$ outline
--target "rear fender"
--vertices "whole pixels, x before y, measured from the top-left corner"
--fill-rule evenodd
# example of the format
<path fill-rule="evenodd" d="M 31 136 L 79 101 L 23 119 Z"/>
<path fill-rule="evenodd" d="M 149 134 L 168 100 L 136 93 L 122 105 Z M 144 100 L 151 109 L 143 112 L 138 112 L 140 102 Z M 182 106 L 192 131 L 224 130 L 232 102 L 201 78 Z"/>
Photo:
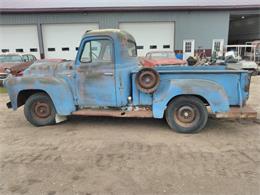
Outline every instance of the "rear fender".
<path fill-rule="evenodd" d="M 5 86 L 8 90 L 9 95 L 11 102 L 12 108 L 15 110 L 19 107 L 18 102 L 18 98 L 19 94 L 25 91 L 39 91 L 47 93 L 50 97 L 55 107 L 57 114 L 62 115 L 69 115 L 74 111 L 76 110 L 72 92 L 67 82 L 64 81 L 64 80 L 53 77 L 31 78 L 33 77 L 13 77 L 15 78 L 11 78 L 6 81 Z"/>
<path fill-rule="evenodd" d="M 223 87 L 212 81 L 207 80 L 193 79 L 175 79 L 177 80 L 172 80 L 166 83 L 161 84 L 165 86 L 160 86 L 154 94 L 153 103 L 153 114 L 155 118 L 163 118 L 165 109 L 166 109 L 169 102 L 174 98 L 178 96 L 185 95 L 192 95 L 201 97 L 208 102 L 213 113 L 220 112 L 225 112 L 229 111 L 229 101 L 226 93 Z"/>

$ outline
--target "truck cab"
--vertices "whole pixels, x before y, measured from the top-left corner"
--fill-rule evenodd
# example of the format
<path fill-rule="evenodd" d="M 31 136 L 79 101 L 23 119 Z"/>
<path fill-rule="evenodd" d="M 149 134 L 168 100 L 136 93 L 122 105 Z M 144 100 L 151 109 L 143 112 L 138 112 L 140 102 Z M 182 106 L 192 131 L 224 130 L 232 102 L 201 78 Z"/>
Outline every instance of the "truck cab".
<path fill-rule="evenodd" d="M 117 30 L 101 30 L 97 31 L 87 32 L 81 42 L 74 66 L 77 70 L 76 77 L 76 86 L 78 86 L 78 101 L 79 107 L 119 107 L 127 105 L 127 99 L 131 94 L 130 85 L 131 87 L 131 80 L 130 75 L 132 71 L 138 68 L 136 45 L 134 38 L 128 33 Z"/>
<path fill-rule="evenodd" d="M 136 43 L 134 37 L 127 32 L 115 29 L 87 31 L 82 38 L 75 61 L 65 61 L 60 62 L 43 60 L 37 61 L 26 70 L 22 76 L 18 77 L 9 76 L 3 83 L 8 90 L 10 101 L 6 105 L 15 110 L 24 105 L 24 113 L 27 120 L 35 126 L 51 125 L 70 115 L 128 117 L 142 117 L 165 118 L 170 128 L 182 133 L 192 133 L 197 132 L 204 128 L 207 122 L 209 113 L 224 118 L 232 117 L 255 118 L 257 113 L 245 107 L 249 95 L 250 77 L 249 71 L 239 70 L 229 70 L 222 66 L 208 66 L 204 65 L 195 67 L 185 66 L 157 66 L 153 68 L 145 68 L 140 66 L 137 56 Z"/>

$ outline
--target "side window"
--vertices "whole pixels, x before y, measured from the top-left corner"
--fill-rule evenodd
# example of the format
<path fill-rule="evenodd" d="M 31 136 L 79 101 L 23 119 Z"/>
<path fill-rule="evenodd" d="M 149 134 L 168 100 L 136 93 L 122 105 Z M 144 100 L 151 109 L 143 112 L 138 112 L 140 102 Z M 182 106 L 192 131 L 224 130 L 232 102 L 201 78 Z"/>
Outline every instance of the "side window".
<path fill-rule="evenodd" d="M 28 62 L 29 60 L 28 56 L 27 55 L 23 55 L 22 57 L 24 62 Z"/>
<path fill-rule="evenodd" d="M 136 57 L 137 55 L 136 45 L 135 42 L 127 40 L 129 41 L 127 41 L 128 55 L 130 57 Z"/>
<path fill-rule="evenodd" d="M 29 61 L 34 61 L 34 56 L 30 55 L 28 55 L 29 59 Z"/>
<path fill-rule="evenodd" d="M 112 63 L 113 61 L 113 57 L 112 59 L 113 53 L 113 47 L 112 42 L 113 41 L 104 39 L 105 40 L 95 40 L 88 42 L 85 43 L 83 51 L 81 55 L 80 61 L 83 63 L 94 63 L 92 62 L 102 63 L 106 62 L 107 63 Z"/>
<path fill-rule="evenodd" d="M 82 52 L 80 60 L 82 63 L 90 63 L 91 61 L 91 42 L 87 42 L 84 46 L 83 52 Z"/>

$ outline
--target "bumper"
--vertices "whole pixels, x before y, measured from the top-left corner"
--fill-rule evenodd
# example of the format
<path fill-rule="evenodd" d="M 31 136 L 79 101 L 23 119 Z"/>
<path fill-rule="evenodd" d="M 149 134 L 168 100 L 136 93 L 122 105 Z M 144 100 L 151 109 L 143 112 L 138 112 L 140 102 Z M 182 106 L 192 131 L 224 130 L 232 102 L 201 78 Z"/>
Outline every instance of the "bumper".
<path fill-rule="evenodd" d="M 222 118 L 239 119 L 256 119 L 257 117 L 257 112 L 249 106 L 248 105 L 241 108 L 239 107 L 231 107 L 229 112 L 221 113 L 217 113 L 213 115 L 213 117 L 218 118 Z"/>

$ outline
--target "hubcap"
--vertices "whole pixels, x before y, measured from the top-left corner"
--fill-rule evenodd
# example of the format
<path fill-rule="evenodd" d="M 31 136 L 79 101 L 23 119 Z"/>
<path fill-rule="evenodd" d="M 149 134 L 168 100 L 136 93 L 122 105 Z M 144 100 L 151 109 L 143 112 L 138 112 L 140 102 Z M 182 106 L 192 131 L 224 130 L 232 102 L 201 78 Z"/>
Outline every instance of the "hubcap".
<path fill-rule="evenodd" d="M 140 79 L 140 83 L 142 87 L 146 88 L 150 88 L 152 87 L 156 84 L 156 80 L 155 75 L 154 75 L 150 72 L 145 72 L 141 74 Z"/>
<path fill-rule="evenodd" d="M 184 127 L 189 127 L 191 126 L 199 120 L 198 111 L 196 107 L 190 106 L 185 105 L 178 108 L 173 114 L 175 116 L 173 116 L 177 124 Z"/>
<path fill-rule="evenodd" d="M 42 118 L 48 118 L 46 117 L 50 116 L 51 112 L 50 106 L 47 103 L 43 102 L 38 102 L 40 101 L 36 102 L 35 106 L 34 107 L 34 112 L 37 117 Z"/>

